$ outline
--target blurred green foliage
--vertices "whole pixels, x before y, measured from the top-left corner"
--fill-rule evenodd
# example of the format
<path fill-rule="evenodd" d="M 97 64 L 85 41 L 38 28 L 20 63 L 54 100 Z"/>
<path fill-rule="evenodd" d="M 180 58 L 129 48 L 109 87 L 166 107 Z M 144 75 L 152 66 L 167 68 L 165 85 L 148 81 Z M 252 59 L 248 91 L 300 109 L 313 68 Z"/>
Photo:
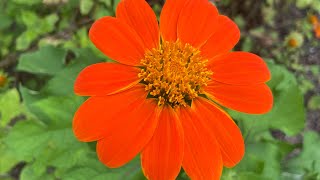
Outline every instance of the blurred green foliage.
<path fill-rule="evenodd" d="M 88 29 L 93 21 L 103 16 L 115 14 L 115 7 L 120 0 L 11 0 L 0 2 L 0 63 L 16 61 L 12 68 L 5 69 L 12 77 L 16 74 L 21 75 L 4 90 L 0 91 L 0 179 L 14 179 L 11 169 L 17 168 L 16 164 L 22 164 L 23 168 L 20 175 L 20 180 L 53 179 L 131 179 L 135 180 L 144 179 L 138 157 L 124 167 L 117 169 L 109 169 L 100 163 L 96 155 L 94 143 L 81 143 L 76 140 L 71 130 L 73 114 L 85 98 L 73 95 L 73 83 L 78 73 L 85 67 L 91 64 L 103 61 L 111 61 L 97 50 L 90 41 L 87 34 Z M 305 70 L 297 60 L 301 55 L 299 50 L 288 48 L 284 37 L 276 30 L 270 30 L 277 26 L 275 20 L 277 13 L 272 7 L 278 0 L 265 0 L 261 6 L 265 25 L 249 28 L 248 23 L 243 16 L 236 14 L 232 17 L 238 24 L 244 34 L 237 48 L 246 51 L 254 51 L 265 57 L 272 74 L 272 79 L 268 84 L 274 93 L 274 109 L 266 115 L 249 115 L 233 111 L 229 111 L 238 124 L 242 131 L 246 142 L 246 155 L 239 165 L 231 169 L 224 168 L 222 179 L 227 180 L 247 180 L 304 179 L 309 180 L 320 179 L 320 136 L 315 132 L 308 131 L 304 133 L 303 144 L 295 143 L 290 143 L 272 135 L 271 130 L 279 130 L 287 136 L 293 136 L 302 132 L 305 127 L 305 111 L 303 94 L 314 87 L 303 74 Z M 311 42 L 315 47 L 320 43 L 314 39 L 311 26 L 305 17 L 296 22 L 295 30 L 307 41 Z M 296 0 L 286 4 L 313 13 L 320 13 L 320 1 L 314 0 Z M 320 109 L 319 96 L 314 96 L 307 106 L 313 109 Z M 234 1 L 222 0 L 215 3 L 222 7 L 231 7 Z M 320 70 L 319 66 L 309 66 L 311 72 L 318 77 Z M 288 156 L 294 149 L 302 149 L 299 154 L 288 160 Z M 152 3 L 156 12 L 160 11 L 161 7 L 160 3 Z M 186 174 L 182 171 L 177 179 L 187 179 Z M 287 69 L 294 70 L 301 73 L 294 74 Z M 259 52 L 257 44 L 263 44 Z M 263 49 L 267 45 L 271 50 Z"/>

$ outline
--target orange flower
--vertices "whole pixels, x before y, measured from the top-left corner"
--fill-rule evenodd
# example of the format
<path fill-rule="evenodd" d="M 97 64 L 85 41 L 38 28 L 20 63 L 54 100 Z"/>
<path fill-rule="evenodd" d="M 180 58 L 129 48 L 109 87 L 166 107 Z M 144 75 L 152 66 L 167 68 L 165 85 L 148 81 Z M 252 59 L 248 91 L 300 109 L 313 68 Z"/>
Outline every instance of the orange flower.
<path fill-rule="evenodd" d="M 313 29 L 316 37 L 319 39 L 320 39 L 320 23 L 317 17 L 318 16 L 312 15 L 310 17 L 309 15 L 309 20 L 312 25 L 313 25 Z"/>
<path fill-rule="evenodd" d="M 320 23 L 316 24 L 318 25 L 315 25 L 314 29 L 315 35 L 319 40 L 320 38 Z"/>
<path fill-rule="evenodd" d="M 309 18 L 309 22 L 313 25 L 319 24 L 318 23 L 318 19 L 316 15 L 310 15 Z"/>
<path fill-rule="evenodd" d="M 270 73 L 264 61 L 256 55 L 245 52 L 229 52 L 240 39 L 240 32 L 235 23 L 227 17 L 219 14 L 215 6 L 207 0 L 167 0 L 160 17 L 160 29 L 155 15 L 145 0 L 122 0 L 119 4 L 116 11 L 116 18 L 110 17 L 104 17 L 96 21 L 92 26 L 89 33 L 90 40 L 105 54 L 119 63 L 98 63 L 85 68 L 79 75 L 75 83 L 75 93 L 84 96 L 91 96 L 76 112 L 73 123 L 73 130 L 78 139 L 85 142 L 98 141 L 96 150 L 99 158 L 106 166 L 113 168 L 119 167 L 127 163 L 140 153 L 143 172 L 148 179 L 167 180 L 176 178 L 182 166 L 191 179 L 219 179 L 221 175 L 223 166 L 233 167 L 241 160 L 244 154 L 244 143 L 240 130 L 227 113 L 215 103 L 246 113 L 260 114 L 268 112 L 272 108 L 273 100 L 272 94 L 266 83 L 270 78 Z"/>
<path fill-rule="evenodd" d="M 5 87 L 5 86 L 7 82 L 7 77 L 6 76 L 1 74 L 1 71 L 0 74 L 0 88 Z"/>

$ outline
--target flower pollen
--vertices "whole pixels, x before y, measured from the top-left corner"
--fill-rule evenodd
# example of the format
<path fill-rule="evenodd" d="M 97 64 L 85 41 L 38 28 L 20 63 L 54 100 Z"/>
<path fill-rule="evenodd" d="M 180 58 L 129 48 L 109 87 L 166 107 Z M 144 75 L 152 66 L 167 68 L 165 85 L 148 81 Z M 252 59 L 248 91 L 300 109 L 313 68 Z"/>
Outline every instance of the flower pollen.
<path fill-rule="evenodd" d="M 138 76 L 142 79 L 142 83 L 145 84 L 145 90 L 149 91 L 149 95 L 154 98 L 157 98 L 159 106 L 167 104 L 172 107 L 183 106 L 187 106 L 194 98 L 198 97 L 198 95 L 203 93 L 203 87 L 207 86 L 207 82 L 209 81 L 212 74 L 206 67 L 208 60 L 202 57 L 199 50 L 193 47 L 189 44 L 183 44 L 178 40 L 175 42 L 169 42 L 167 41 L 162 43 L 159 48 L 146 51 L 144 59 L 140 60 L 143 67 Z"/>

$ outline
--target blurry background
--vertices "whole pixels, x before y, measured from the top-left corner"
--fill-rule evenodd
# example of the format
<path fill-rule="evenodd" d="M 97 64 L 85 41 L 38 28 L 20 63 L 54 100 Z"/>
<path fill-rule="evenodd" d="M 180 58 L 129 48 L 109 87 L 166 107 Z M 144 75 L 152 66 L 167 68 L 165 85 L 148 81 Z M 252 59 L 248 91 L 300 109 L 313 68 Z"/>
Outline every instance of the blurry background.
<path fill-rule="evenodd" d="M 45 179 L 143 179 L 138 157 L 125 167 L 113 170 L 108 169 L 98 161 L 95 152 L 95 143 L 81 143 L 74 138 L 71 128 L 73 114 L 85 98 L 74 96 L 73 91 L 73 83 L 77 75 L 85 66 L 98 62 L 110 60 L 97 50 L 89 40 L 87 33 L 93 21 L 103 16 L 113 16 L 118 0 L 0 0 L 0 179 L 8 180 L 15 179 L 30 180 Z M 224 169 L 222 179 L 227 180 L 265 180 L 313 180 L 320 179 L 320 28 L 320 0 L 214 0 L 221 14 L 231 17 L 241 28 L 241 40 L 234 50 L 250 51 L 263 57 L 272 71 L 272 79 L 268 84 L 272 89 L 275 101 L 273 110 L 265 115 L 250 115 L 229 111 L 241 129 L 246 143 L 246 155 L 239 165 L 232 169 Z M 159 17 L 164 0 L 148 0 L 150 4 Z M 178 179 L 188 179 L 182 170 Z"/>

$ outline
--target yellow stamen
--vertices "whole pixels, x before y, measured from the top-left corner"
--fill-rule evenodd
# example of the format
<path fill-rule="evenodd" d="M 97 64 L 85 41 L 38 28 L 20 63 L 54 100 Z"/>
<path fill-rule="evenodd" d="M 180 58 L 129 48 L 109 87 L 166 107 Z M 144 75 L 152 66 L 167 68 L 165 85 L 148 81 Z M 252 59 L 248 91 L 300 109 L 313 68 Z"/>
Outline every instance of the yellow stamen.
<path fill-rule="evenodd" d="M 207 84 L 212 74 L 206 67 L 208 60 L 202 57 L 199 50 L 193 47 L 189 44 L 184 44 L 179 41 L 173 42 L 163 42 L 159 48 L 157 49 L 148 50 L 145 54 L 145 58 L 140 61 L 143 67 L 138 76 L 143 79 L 143 83 L 145 84 L 145 89 L 152 97 L 157 98 L 159 106 L 166 104 L 173 106 L 171 107 L 181 106 L 179 105 L 185 106 L 200 94 L 203 94 L 203 89 Z"/>

